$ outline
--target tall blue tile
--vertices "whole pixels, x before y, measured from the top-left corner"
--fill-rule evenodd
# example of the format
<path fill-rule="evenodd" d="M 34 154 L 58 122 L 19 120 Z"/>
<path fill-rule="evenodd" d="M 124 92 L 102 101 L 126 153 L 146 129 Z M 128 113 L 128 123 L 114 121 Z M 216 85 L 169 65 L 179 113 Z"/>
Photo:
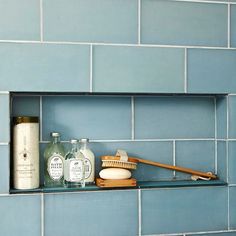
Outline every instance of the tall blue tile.
<path fill-rule="evenodd" d="M 135 99 L 135 136 L 137 139 L 150 138 L 210 138 L 214 137 L 214 102 L 213 98 L 193 97 L 140 97 Z"/>
<path fill-rule="evenodd" d="M 236 184 L 236 142 L 234 141 L 230 141 L 228 144 L 228 173 L 229 183 L 234 184 Z"/>
<path fill-rule="evenodd" d="M 213 173 L 215 172 L 215 145 L 214 141 L 177 141 L 176 144 L 176 165 L 178 166 L 182 166 L 187 168 L 191 168 L 197 170 L 205 172 L 209 172 L 209 171 Z M 190 179 L 191 176 L 178 172 L 176 174 L 177 178 L 184 179 Z"/>
<path fill-rule="evenodd" d="M 40 15 L 39 0 L 23 0 L 19 1 L 15 0 L 0 0 L 0 14 L 1 18 L 0 23 L 0 39 L 5 40 L 40 40 Z"/>
<path fill-rule="evenodd" d="M 230 34 L 231 38 L 230 39 L 231 47 L 236 47 L 236 22 L 235 24 L 236 20 L 236 5 L 231 5 L 231 22 L 230 20 L 231 25 L 229 26 L 231 26 L 230 31 L 231 29 Z"/>
<path fill-rule="evenodd" d="M 99 236 L 130 236 L 138 235 L 138 212 L 137 191 L 106 191 L 104 192 L 92 192 L 73 194 L 58 194 L 54 195 L 50 194 L 45 196 L 45 235 L 64 235 L 71 236 L 79 234 L 79 235 L 88 236 L 94 235 Z"/>
<path fill-rule="evenodd" d="M 117 149 L 121 149 L 126 150 L 129 156 L 134 157 L 145 159 L 168 164 L 173 165 L 173 151 L 172 142 L 100 142 L 91 143 L 91 148 L 95 154 L 96 158 L 96 163 L 97 177 L 101 168 L 101 164 L 100 157 L 104 155 L 115 155 L 117 150 Z M 136 170 L 132 172 L 132 176 L 139 181 L 152 181 L 165 180 L 169 180 L 173 178 L 173 172 L 165 169 L 147 165 L 139 163 Z"/>
<path fill-rule="evenodd" d="M 50 132 L 55 131 L 61 132 L 63 140 L 68 140 L 72 138 L 80 138 L 87 137 L 91 139 L 127 139 L 131 138 L 131 99 L 128 97 L 100 97 L 72 96 L 64 96 L 52 97 L 43 97 L 43 122 L 43 133 L 43 139 L 48 141 Z"/>
<path fill-rule="evenodd" d="M 236 117 L 236 96 L 229 96 L 229 101 L 228 99 L 229 105 L 228 103 L 229 107 L 229 138 L 236 138 L 236 121 L 235 123 Z"/>
<path fill-rule="evenodd" d="M 0 169 L 0 193 L 7 193 L 9 192 L 9 188 L 10 182 L 9 184 L 10 174 L 10 167 L 9 162 L 10 164 L 9 146 L 7 145 L 0 145 L 0 158 L 1 162 Z M 0 200 L 1 202 L 1 198 Z"/>
<path fill-rule="evenodd" d="M 181 2 L 177 1 L 175 2 L 162 0 L 162 1 L 147 0 L 142 2 L 141 40 L 143 43 L 160 44 L 189 45 L 222 46 L 227 46 L 227 5 L 221 4 L 211 4 L 201 3 Z"/>
<path fill-rule="evenodd" d="M 13 97 L 12 106 L 12 116 L 40 116 L 40 97 L 38 96 L 15 96 Z"/>
<path fill-rule="evenodd" d="M 95 1 L 97 0 L 71 0 L 69 4 L 66 0 L 48 0 L 44 2 L 44 37 L 46 40 L 63 41 L 72 41 L 95 42 L 129 43 L 136 43 L 138 39 L 138 10 L 137 1 L 129 0 L 122 0 L 118 1 L 114 0 L 109 1 L 105 0 Z"/>
<path fill-rule="evenodd" d="M 225 139 L 227 136 L 227 97 L 220 97 L 216 99 L 216 111 L 217 129 L 217 138 L 220 139 Z"/>
<path fill-rule="evenodd" d="M 165 189 L 142 191 L 142 234 L 146 235 L 153 234 L 159 234 L 206 231 L 215 230 L 223 230 L 227 229 L 227 188 L 219 187 L 210 187 L 202 188 Z"/>
<path fill-rule="evenodd" d="M 229 190 L 229 217 L 230 229 L 236 229 L 236 210 L 235 212 L 236 204 L 236 200 L 235 202 L 236 196 L 236 187 L 230 187 Z"/>
<path fill-rule="evenodd" d="M 94 66 L 93 64 L 94 71 L 93 75 L 94 75 L 93 87 L 95 92 L 148 92 L 152 93 L 159 92 L 184 92 L 184 50 L 177 48 L 155 48 L 139 47 L 97 46 L 94 50 Z"/>
<path fill-rule="evenodd" d="M 216 233 L 218 232 L 214 233 L 211 232 L 203 234 L 202 233 L 200 234 L 187 234 L 193 236 L 198 236 L 196 235 L 200 236 L 198 235 L 205 236 L 235 236 L 236 234 L 236 232 L 232 232 L 228 231 L 230 232 L 225 232 L 221 233 L 223 232 Z"/>
<path fill-rule="evenodd" d="M 14 91 L 77 91 L 77 92 L 84 91 L 89 91 L 89 46 L 79 45 L 62 45 L 40 44 L 11 44 L 8 43 L 4 44 L 0 44 L 0 56 L 5 59 L 1 61 L 0 68 L 0 77 L 5 79 L 0 81 L 1 90 Z"/>
<path fill-rule="evenodd" d="M 226 182 L 227 182 L 227 152 L 226 145 L 227 145 L 225 141 L 218 141 L 217 144 L 217 175 L 219 178 L 220 179 Z"/>
<path fill-rule="evenodd" d="M 1 94 L 0 92 L 0 142 L 9 142 L 10 140 L 10 118 L 9 120 L 10 112 L 9 95 L 10 94 Z"/>
<path fill-rule="evenodd" d="M 208 49 L 188 49 L 188 92 L 191 93 L 236 93 L 236 79 L 235 81 L 236 73 L 235 66 L 236 54 L 236 50 Z"/>
<path fill-rule="evenodd" d="M 4 217 L 1 218 L 0 229 L 0 235 L 9 236 L 23 235 L 26 236 L 41 236 L 41 218 L 40 195 L 28 195 L 26 196 L 5 196 L 0 197 L 0 211 Z"/>

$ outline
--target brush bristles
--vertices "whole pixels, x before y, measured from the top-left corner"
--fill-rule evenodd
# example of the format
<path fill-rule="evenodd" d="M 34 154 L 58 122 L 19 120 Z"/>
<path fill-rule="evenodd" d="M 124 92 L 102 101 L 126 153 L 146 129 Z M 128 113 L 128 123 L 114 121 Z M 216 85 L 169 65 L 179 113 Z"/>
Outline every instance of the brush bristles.
<path fill-rule="evenodd" d="M 124 162 L 117 160 L 102 160 L 102 167 L 115 167 L 120 168 L 131 169 L 135 169 L 137 168 L 137 164 L 132 162 Z"/>

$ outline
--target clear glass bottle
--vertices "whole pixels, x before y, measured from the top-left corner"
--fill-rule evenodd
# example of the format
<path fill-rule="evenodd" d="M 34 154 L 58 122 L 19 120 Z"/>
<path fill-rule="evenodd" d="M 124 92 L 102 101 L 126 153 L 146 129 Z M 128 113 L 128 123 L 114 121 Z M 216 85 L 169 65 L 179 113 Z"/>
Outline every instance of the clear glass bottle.
<path fill-rule="evenodd" d="M 64 161 L 65 153 L 64 147 L 60 141 L 60 134 L 56 132 L 52 132 L 51 135 L 52 140 L 51 141 L 47 146 L 44 152 L 44 185 L 47 187 L 59 186 L 63 186 L 64 165 Z"/>
<path fill-rule="evenodd" d="M 89 139 L 85 138 L 81 139 L 80 140 L 80 152 L 84 155 L 85 159 L 85 180 L 86 184 L 90 184 L 94 183 L 95 177 L 95 157 L 93 153 L 89 148 Z"/>
<path fill-rule="evenodd" d="M 79 151 L 78 144 L 78 140 L 75 139 L 70 141 L 71 145 L 71 151 L 66 154 L 65 159 L 64 179 L 64 183 L 65 187 L 85 187 L 85 158 L 83 154 Z"/>

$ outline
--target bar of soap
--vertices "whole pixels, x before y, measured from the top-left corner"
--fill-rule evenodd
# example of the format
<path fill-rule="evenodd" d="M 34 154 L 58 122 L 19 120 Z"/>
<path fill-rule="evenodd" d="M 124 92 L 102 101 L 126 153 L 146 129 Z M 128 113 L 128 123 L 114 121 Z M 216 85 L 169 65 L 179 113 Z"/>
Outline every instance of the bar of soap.
<path fill-rule="evenodd" d="M 131 177 L 131 172 L 129 170 L 120 168 L 105 168 L 107 169 L 102 169 L 99 174 L 99 176 L 103 179 L 114 179 L 112 180 L 118 179 L 122 180 L 123 179 L 127 179 Z"/>

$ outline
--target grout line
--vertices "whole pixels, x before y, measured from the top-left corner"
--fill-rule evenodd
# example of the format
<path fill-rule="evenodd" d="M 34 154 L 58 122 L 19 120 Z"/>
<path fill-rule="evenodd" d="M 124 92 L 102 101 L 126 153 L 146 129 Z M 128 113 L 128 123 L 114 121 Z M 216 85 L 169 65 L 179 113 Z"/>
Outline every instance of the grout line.
<path fill-rule="evenodd" d="M 93 90 L 93 45 L 90 45 L 90 79 L 89 77 L 90 81 L 90 92 L 94 91 Z"/>
<path fill-rule="evenodd" d="M 235 187 L 236 185 L 236 184 L 228 184 L 229 187 Z"/>
<path fill-rule="evenodd" d="M 199 3 L 204 3 L 219 4 L 228 4 L 228 2 L 218 1 L 211 0 L 213 1 L 205 0 L 170 0 L 173 2 L 184 2 Z M 231 2 L 229 3 L 236 4 L 235 2 Z"/>
<path fill-rule="evenodd" d="M 40 0 L 40 41 L 43 42 L 43 0 Z"/>
<path fill-rule="evenodd" d="M 42 41 L 38 40 L 33 41 L 27 40 L 0 40 L 0 43 L 18 43 L 23 44 L 27 43 L 36 44 L 50 44 L 69 45 L 84 45 L 91 46 L 89 45 L 102 46 L 114 46 L 133 47 L 138 47 L 157 48 L 181 48 L 186 49 L 184 48 L 190 49 L 188 48 L 205 49 L 213 49 L 232 50 L 236 50 L 236 47 L 232 47 L 230 48 L 223 46 L 222 47 L 218 46 L 207 46 L 187 45 L 168 45 L 162 44 L 164 45 L 156 44 L 133 44 L 113 43 L 108 43 L 110 42 L 105 43 L 101 43 L 97 42 L 98 43 L 88 42 L 81 42 L 57 41 Z"/>
<path fill-rule="evenodd" d="M 9 91 L 0 91 L 0 94 L 6 95 L 4 94 L 9 94 Z"/>
<path fill-rule="evenodd" d="M 229 2 L 228 7 L 228 30 L 227 28 L 228 32 L 228 43 L 227 41 L 228 48 L 230 48 L 231 40 L 231 6 Z"/>
<path fill-rule="evenodd" d="M 141 189 L 139 189 L 138 192 L 138 235 L 141 236 L 142 234 L 142 207 L 141 200 L 142 202 L 141 193 Z"/>
<path fill-rule="evenodd" d="M 42 101 L 42 96 L 40 96 L 40 144 L 42 142 L 43 138 L 42 131 L 43 133 L 43 127 L 42 129 L 43 125 L 43 113 L 42 115 L 43 111 L 43 108 L 42 110 L 43 106 Z"/>
<path fill-rule="evenodd" d="M 218 157 L 217 142 L 217 109 L 216 102 L 216 98 L 214 98 L 214 105 L 215 121 L 215 173 L 217 176 L 218 168 Z"/>
<path fill-rule="evenodd" d="M 131 98 L 131 138 L 134 142 L 135 136 L 135 101 L 133 95 Z"/>
<path fill-rule="evenodd" d="M 0 146 L 8 146 L 10 143 L 11 142 L 0 142 Z"/>
<path fill-rule="evenodd" d="M 187 93 L 187 48 L 185 48 L 184 51 L 184 92 Z"/>
<path fill-rule="evenodd" d="M 44 195 L 45 194 L 41 193 L 41 236 L 44 236 Z"/>
<path fill-rule="evenodd" d="M 227 207 L 227 211 L 228 215 L 227 216 L 228 226 L 228 230 L 230 230 L 230 205 L 229 200 L 230 202 L 229 193 L 229 186 L 228 188 L 227 195 L 228 193 L 227 198 L 227 204 L 228 202 Z"/>
<path fill-rule="evenodd" d="M 177 141 L 173 140 L 173 166 L 176 166 L 176 142 Z M 176 176 L 176 172 L 174 169 L 173 174 L 174 179 Z"/>
<path fill-rule="evenodd" d="M 138 0 L 138 43 L 140 46 L 141 42 L 141 0 Z"/>
<path fill-rule="evenodd" d="M 226 114 L 226 125 L 227 123 L 226 130 L 226 174 L 227 184 L 229 181 L 229 165 L 228 167 L 229 161 L 229 98 L 227 95 L 226 102 L 226 109 L 227 107 Z"/>

